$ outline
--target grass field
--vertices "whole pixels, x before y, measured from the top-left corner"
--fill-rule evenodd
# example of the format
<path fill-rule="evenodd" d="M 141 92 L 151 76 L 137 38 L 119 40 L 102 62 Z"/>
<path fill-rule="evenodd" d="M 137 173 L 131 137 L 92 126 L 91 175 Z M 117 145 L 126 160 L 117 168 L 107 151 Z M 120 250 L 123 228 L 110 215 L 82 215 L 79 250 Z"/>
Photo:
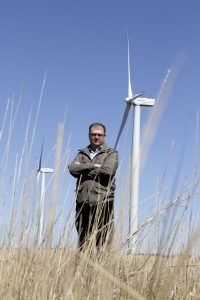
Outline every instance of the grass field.
<path fill-rule="evenodd" d="M 16 221 L 13 207 L 17 205 L 18 200 L 14 199 L 10 209 L 10 221 L 3 234 L 0 253 L 0 299 L 20 299 L 29 300 L 40 299 L 44 300 L 59 299 L 142 299 L 200 299 L 200 260 L 195 251 L 198 247 L 199 233 L 199 227 L 192 226 L 192 220 L 189 224 L 191 228 L 183 234 L 184 240 L 180 240 L 181 225 L 184 220 L 188 205 L 192 200 L 199 185 L 197 180 L 187 191 L 187 197 L 181 193 L 175 200 L 168 203 L 160 212 L 160 216 L 164 213 L 167 220 L 164 227 L 159 228 L 160 232 L 160 239 L 158 243 L 155 231 L 148 232 L 148 227 L 157 222 L 157 215 L 148 217 L 140 227 L 138 231 L 138 252 L 133 254 L 128 253 L 126 244 L 128 239 L 119 239 L 120 234 L 117 230 L 111 249 L 103 248 L 98 252 L 93 245 L 93 235 L 89 245 L 83 252 L 79 252 L 70 240 L 71 232 L 67 223 L 71 216 L 66 216 L 66 223 L 59 233 L 55 243 L 53 236 L 53 232 L 59 217 L 56 200 L 59 192 L 60 181 L 58 180 L 62 140 L 62 125 L 58 131 L 57 148 L 55 158 L 55 172 L 51 184 L 51 192 L 48 196 L 50 201 L 48 218 L 41 245 L 38 240 L 39 236 L 38 230 L 40 221 L 39 208 L 34 211 L 32 204 L 28 203 L 35 186 L 32 177 L 28 180 L 29 188 L 29 194 L 24 193 L 18 211 L 22 212 Z M 151 245 L 146 252 L 142 254 L 141 247 L 146 231 L 145 243 Z M 181 214 L 176 215 L 179 203 L 185 203 Z"/>
<path fill-rule="evenodd" d="M 156 255 L 136 255 L 117 252 L 119 251 L 107 253 L 102 252 L 99 256 L 86 253 L 79 254 L 75 251 L 64 249 L 10 249 L 6 248 L 1 250 L 0 257 L 0 271 L 1 281 L 0 298 L 3 299 L 108 299 L 198 299 L 200 291 L 200 260 L 184 255 L 167 257 Z"/>
<path fill-rule="evenodd" d="M 11 142 L 16 116 L 13 111 L 7 136 L 8 140 L 3 149 L 2 153 L 0 181 L 1 207 L 5 207 L 1 222 L 0 255 L 0 300 L 23 300 L 94 299 L 106 300 L 113 299 L 200 299 L 200 292 L 199 223 L 195 216 L 189 214 L 188 205 L 199 196 L 199 179 L 192 174 L 191 184 L 158 210 L 152 209 L 156 213 L 147 217 L 138 229 L 137 252 L 130 254 L 127 250 L 127 243 L 130 237 L 120 232 L 118 222 L 122 225 L 124 219 L 116 218 L 116 227 L 115 238 L 110 251 L 103 247 L 98 253 L 93 244 L 93 236 L 86 250 L 80 253 L 76 248 L 71 220 L 73 214 L 64 215 L 60 227 L 57 228 L 63 207 L 59 207 L 58 199 L 62 184 L 66 185 L 61 175 L 61 169 L 66 172 L 66 158 L 69 153 L 62 154 L 63 132 L 63 125 L 59 126 L 55 152 L 54 174 L 49 184 L 45 200 L 49 203 L 44 232 L 41 243 L 39 236 L 40 217 L 39 196 L 36 192 L 37 173 L 35 168 L 31 173 L 29 164 L 36 126 L 32 129 L 32 136 L 29 140 L 29 148 L 27 142 L 29 122 L 28 123 L 21 155 L 16 154 L 15 162 L 12 166 L 12 179 L 6 177 L 10 165 L 9 160 Z M 7 106 L 0 137 L 2 138 L 8 108 Z M 146 251 L 142 251 L 141 245 L 145 243 Z M 160 218 L 164 216 L 164 222 L 161 226 Z M 38 111 L 35 122 L 36 125 L 38 116 Z"/>

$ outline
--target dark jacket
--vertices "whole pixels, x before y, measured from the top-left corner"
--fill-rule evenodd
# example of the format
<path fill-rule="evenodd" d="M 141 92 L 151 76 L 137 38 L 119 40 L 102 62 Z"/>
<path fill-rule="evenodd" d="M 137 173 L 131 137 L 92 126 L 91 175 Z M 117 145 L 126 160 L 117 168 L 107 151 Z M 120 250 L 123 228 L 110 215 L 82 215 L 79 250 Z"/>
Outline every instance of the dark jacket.
<path fill-rule="evenodd" d="M 69 166 L 69 170 L 70 174 L 77 178 L 77 183 L 76 187 L 77 199 L 78 202 L 86 202 L 92 205 L 95 205 L 100 202 L 106 201 L 110 201 L 114 199 L 115 183 L 115 175 L 118 165 L 118 155 L 117 151 L 111 148 L 104 144 L 101 148 L 100 152 L 91 160 L 90 155 L 89 146 L 83 149 L 80 149 L 75 159 Z M 100 164 L 102 167 L 95 167 L 94 164 Z M 77 161 L 81 164 L 76 164 Z"/>

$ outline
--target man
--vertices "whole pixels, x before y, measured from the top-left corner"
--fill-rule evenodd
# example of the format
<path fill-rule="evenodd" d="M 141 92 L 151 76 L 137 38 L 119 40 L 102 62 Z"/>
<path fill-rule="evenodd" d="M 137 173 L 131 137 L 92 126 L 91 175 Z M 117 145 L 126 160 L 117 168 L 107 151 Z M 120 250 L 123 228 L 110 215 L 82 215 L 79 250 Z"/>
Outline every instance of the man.
<path fill-rule="evenodd" d="M 118 155 L 117 151 L 109 147 L 105 144 L 106 128 L 102 123 L 94 123 L 89 126 L 89 135 L 90 145 L 82 149 L 80 149 L 75 159 L 69 166 L 69 172 L 77 179 L 76 192 L 77 196 L 76 203 L 76 219 L 75 223 L 79 239 L 79 245 L 80 249 L 83 247 L 84 243 L 89 241 L 93 233 L 95 237 L 96 248 L 99 248 L 105 244 L 110 245 L 113 233 L 114 211 L 115 175 L 118 165 Z"/>

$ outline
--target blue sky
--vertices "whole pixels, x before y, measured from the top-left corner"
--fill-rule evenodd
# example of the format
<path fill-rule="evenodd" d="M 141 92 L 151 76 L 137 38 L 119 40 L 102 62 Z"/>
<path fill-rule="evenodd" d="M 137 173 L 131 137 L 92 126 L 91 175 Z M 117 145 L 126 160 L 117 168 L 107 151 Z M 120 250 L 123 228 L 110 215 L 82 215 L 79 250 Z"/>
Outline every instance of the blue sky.
<path fill-rule="evenodd" d="M 174 150 L 167 174 L 166 185 L 169 189 L 173 181 L 181 157 L 181 182 L 190 177 L 195 153 L 195 141 L 196 119 L 200 104 L 199 93 L 200 67 L 200 37 L 199 33 L 200 23 L 199 13 L 200 5 L 199 0 L 185 1 L 147 1 L 142 0 L 102 1 L 7 1 L 0 2 L 0 121 L 3 119 L 8 98 L 14 98 L 14 107 L 16 108 L 20 94 L 22 98 L 15 125 L 10 155 L 15 157 L 16 151 L 21 151 L 29 112 L 32 111 L 32 129 L 37 109 L 43 78 L 47 74 L 45 86 L 31 158 L 33 167 L 38 157 L 43 137 L 45 137 L 45 156 L 49 153 L 55 143 L 58 123 L 62 122 L 66 111 L 65 142 L 71 134 L 70 145 L 70 160 L 74 157 L 78 149 L 88 144 L 88 125 L 96 121 L 104 122 L 107 127 L 107 143 L 113 147 L 116 138 L 125 104 L 124 100 L 127 95 L 127 46 L 126 31 L 128 31 L 130 42 L 131 64 L 131 73 L 134 91 L 138 92 L 145 91 L 148 96 L 157 97 L 162 82 L 168 69 L 172 67 L 178 73 L 157 129 L 141 178 L 140 193 L 142 201 L 155 192 L 157 177 L 161 175 L 166 166 L 172 141 L 175 142 Z M 130 153 L 131 127 L 132 119 L 130 115 L 119 146 L 120 158 L 129 157 Z M 142 109 L 142 128 L 149 113 L 149 109 Z M 6 129 L 1 143 L 3 149 L 6 138 Z M 179 68 L 177 63 L 181 58 L 183 62 Z M 69 177 L 67 183 L 75 181 Z M 118 183 L 122 184 L 120 174 Z M 49 164 L 54 162 L 50 157 Z M 141 206 L 142 213 L 146 210 Z"/>

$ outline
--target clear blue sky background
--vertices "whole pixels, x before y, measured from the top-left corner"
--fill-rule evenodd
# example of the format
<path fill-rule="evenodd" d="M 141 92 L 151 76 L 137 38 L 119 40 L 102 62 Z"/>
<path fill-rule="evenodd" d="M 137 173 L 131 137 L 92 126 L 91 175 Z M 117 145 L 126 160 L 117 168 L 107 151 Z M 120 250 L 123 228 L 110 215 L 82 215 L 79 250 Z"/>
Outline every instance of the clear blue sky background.
<path fill-rule="evenodd" d="M 141 177 L 141 202 L 155 192 L 157 178 L 165 168 L 172 140 L 176 143 L 167 175 L 166 187 L 171 187 L 181 157 L 181 166 L 180 173 L 183 181 L 191 175 L 195 152 L 196 115 L 200 105 L 199 87 L 200 83 L 200 37 L 199 33 L 200 23 L 199 13 L 200 9 L 200 2 L 196 0 L 158 1 L 159 0 L 147 1 L 120 0 L 84 1 L 8 1 L 0 1 L 0 119 L 2 124 L 8 98 L 14 97 L 15 108 L 21 93 L 22 99 L 14 130 L 14 135 L 10 155 L 14 157 L 16 152 L 21 152 L 29 112 L 32 111 L 32 128 L 34 121 L 43 79 L 47 72 L 47 77 L 38 122 L 37 130 L 31 158 L 33 167 L 38 157 L 43 137 L 45 137 L 45 154 L 49 153 L 55 143 L 58 123 L 62 122 L 67 110 L 65 133 L 65 141 L 71 133 L 70 148 L 70 160 L 74 157 L 78 149 L 88 144 L 88 124 L 97 121 L 104 122 L 107 127 L 107 143 L 113 147 L 116 138 L 125 104 L 124 99 L 127 95 L 127 47 L 126 30 L 129 34 L 131 53 L 132 79 L 135 92 L 145 91 L 148 96 L 157 97 L 162 82 L 168 70 L 180 57 L 184 57 L 184 61 L 173 84 L 173 88 L 161 119 L 144 168 Z M 119 145 L 120 158 L 129 157 L 130 153 L 131 127 L 132 121 L 131 113 Z M 148 109 L 142 109 L 142 127 L 148 114 Z M 146 204 L 140 206 L 140 214 L 144 213 Z M 6 130 L 1 144 L 3 149 L 6 138 Z M 122 182 L 119 174 L 118 186 Z M 70 177 L 68 181 L 74 183 L 74 179 Z M 126 171 L 124 176 L 130 177 Z M 155 204 L 149 202 L 148 207 Z"/>

